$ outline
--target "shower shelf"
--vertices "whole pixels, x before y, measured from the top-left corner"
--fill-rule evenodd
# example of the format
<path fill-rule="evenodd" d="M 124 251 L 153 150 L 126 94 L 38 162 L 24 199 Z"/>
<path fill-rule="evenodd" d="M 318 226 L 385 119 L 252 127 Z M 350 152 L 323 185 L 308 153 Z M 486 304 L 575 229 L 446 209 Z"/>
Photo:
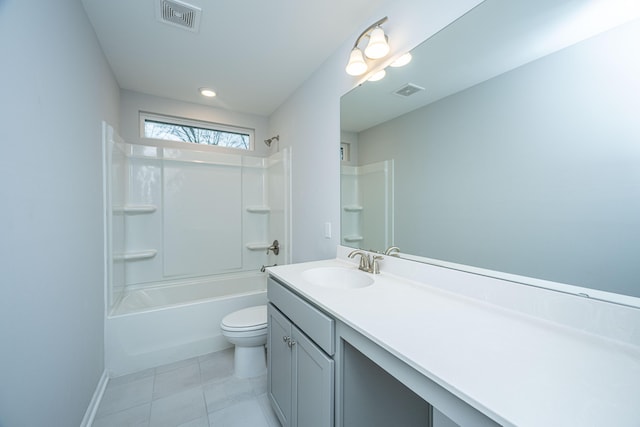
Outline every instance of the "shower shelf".
<path fill-rule="evenodd" d="M 254 213 L 269 213 L 271 210 L 272 209 L 268 206 L 249 206 L 246 208 L 247 212 Z"/>
<path fill-rule="evenodd" d="M 355 235 L 351 235 L 349 236 L 344 236 L 343 239 L 346 242 L 354 242 L 361 241 L 363 240 L 363 236 Z"/>
<path fill-rule="evenodd" d="M 359 212 L 363 210 L 363 206 L 359 205 L 347 205 L 342 208 L 347 212 Z"/>
<path fill-rule="evenodd" d="M 252 243 L 247 243 L 246 248 L 253 251 L 264 250 L 265 250 L 271 246 L 271 243 L 265 242 L 256 242 Z"/>
<path fill-rule="evenodd" d="M 113 256 L 114 261 L 131 261 L 149 259 L 155 257 L 158 250 L 152 249 L 148 250 L 133 252 L 129 252 L 117 254 Z"/>
<path fill-rule="evenodd" d="M 113 210 L 114 214 L 139 214 L 152 213 L 156 211 L 157 207 L 154 205 L 126 205 L 124 206 L 114 207 Z"/>

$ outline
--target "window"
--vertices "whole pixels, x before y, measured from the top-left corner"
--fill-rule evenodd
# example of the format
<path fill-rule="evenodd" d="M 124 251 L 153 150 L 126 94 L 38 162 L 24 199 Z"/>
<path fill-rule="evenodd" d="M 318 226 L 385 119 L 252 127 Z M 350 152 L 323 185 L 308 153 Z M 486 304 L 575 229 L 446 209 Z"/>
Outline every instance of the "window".
<path fill-rule="evenodd" d="M 168 141 L 174 141 L 246 150 L 253 150 L 253 130 L 222 125 L 213 123 L 156 115 L 145 113 L 140 113 L 142 138 L 158 139 Z"/>

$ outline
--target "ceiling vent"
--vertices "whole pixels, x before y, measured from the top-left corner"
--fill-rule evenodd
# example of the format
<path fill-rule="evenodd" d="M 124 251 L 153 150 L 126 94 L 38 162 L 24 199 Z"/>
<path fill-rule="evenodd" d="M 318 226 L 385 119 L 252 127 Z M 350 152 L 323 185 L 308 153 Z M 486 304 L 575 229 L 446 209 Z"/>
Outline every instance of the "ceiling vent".
<path fill-rule="evenodd" d="M 418 86 L 411 83 L 407 83 L 407 84 L 403 86 L 394 92 L 392 92 L 396 95 L 403 97 L 408 97 L 418 92 L 425 90 L 423 87 Z"/>
<path fill-rule="evenodd" d="M 195 32 L 199 30 L 200 19 L 201 13 L 201 9 L 195 6 L 176 0 L 158 0 L 156 4 L 156 17 L 161 22 L 172 25 Z"/>

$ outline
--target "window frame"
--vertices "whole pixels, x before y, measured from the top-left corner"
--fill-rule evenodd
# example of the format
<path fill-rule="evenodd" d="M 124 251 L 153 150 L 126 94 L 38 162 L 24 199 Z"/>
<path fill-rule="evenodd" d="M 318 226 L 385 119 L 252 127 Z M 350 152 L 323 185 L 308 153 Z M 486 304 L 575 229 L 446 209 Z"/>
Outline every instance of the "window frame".
<path fill-rule="evenodd" d="M 148 112 L 139 111 L 139 120 L 140 140 L 151 142 L 155 145 L 174 148 L 198 150 L 231 151 L 237 153 L 251 153 L 255 152 L 255 129 L 229 125 L 213 122 Z M 193 127 L 203 129 L 239 134 L 244 134 L 249 136 L 249 145 L 247 149 L 182 141 L 147 137 L 145 134 L 145 123 L 147 120 L 157 122 L 166 123 L 172 125 Z"/>

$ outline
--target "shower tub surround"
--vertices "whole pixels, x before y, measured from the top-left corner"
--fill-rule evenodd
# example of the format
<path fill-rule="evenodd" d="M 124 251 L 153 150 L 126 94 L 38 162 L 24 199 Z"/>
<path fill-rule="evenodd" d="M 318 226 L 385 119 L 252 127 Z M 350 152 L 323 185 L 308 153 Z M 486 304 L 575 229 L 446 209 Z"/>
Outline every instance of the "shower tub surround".
<path fill-rule="evenodd" d="M 286 263 L 290 257 L 286 235 L 289 153 L 287 149 L 268 158 L 210 150 L 206 147 L 188 146 L 177 148 L 173 146 L 128 144 L 120 139 L 110 126 L 104 125 L 106 243 L 106 367 L 112 377 L 223 349 L 230 346 L 222 336 L 218 324 L 226 314 L 245 307 L 265 303 L 266 278 L 260 271 L 261 266 Z M 283 246 L 279 256 L 266 252 L 273 239 L 278 239 Z"/>

